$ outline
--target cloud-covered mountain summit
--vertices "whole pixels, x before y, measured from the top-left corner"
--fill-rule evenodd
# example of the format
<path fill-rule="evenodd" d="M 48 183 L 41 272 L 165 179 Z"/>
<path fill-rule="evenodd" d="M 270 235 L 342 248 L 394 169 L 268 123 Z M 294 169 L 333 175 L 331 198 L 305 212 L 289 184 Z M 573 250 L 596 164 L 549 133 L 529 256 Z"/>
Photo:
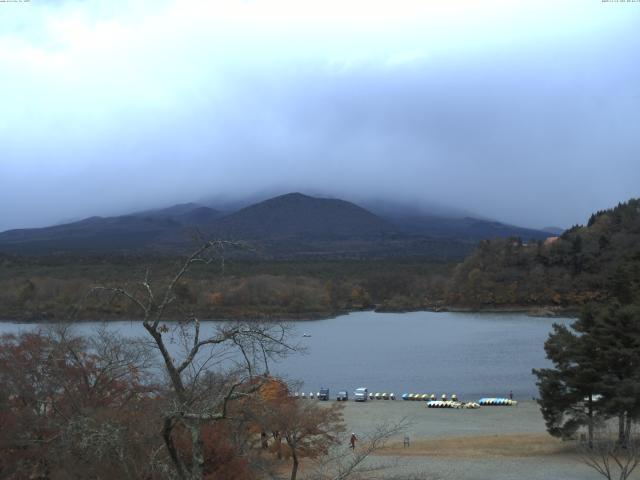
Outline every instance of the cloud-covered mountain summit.
<path fill-rule="evenodd" d="M 432 256 L 435 250 L 455 251 L 457 256 L 468 250 L 473 243 L 484 238 L 515 236 L 538 239 L 547 237 L 549 233 L 476 218 L 453 218 L 431 215 L 417 216 L 414 209 L 405 214 L 395 208 L 393 216 L 386 209 L 384 217 L 350 202 L 338 199 L 313 197 L 299 193 L 290 193 L 265 200 L 224 215 L 214 208 L 194 203 L 176 205 L 168 208 L 151 210 L 114 217 L 92 217 L 76 222 L 41 228 L 9 230 L 0 234 L 0 252 L 37 254 L 56 253 L 135 252 L 175 253 L 187 251 L 201 238 L 215 238 L 247 241 L 258 247 L 263 254 L 283 257 L 304 255 L 329 257 L 336 256 Z"/>

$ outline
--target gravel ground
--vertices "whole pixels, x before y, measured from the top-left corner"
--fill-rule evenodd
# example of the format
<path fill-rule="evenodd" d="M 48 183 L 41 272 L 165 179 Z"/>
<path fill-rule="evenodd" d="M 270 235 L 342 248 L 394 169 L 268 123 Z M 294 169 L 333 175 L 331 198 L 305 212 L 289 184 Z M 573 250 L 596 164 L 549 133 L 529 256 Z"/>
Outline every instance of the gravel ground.
<path fill-rule="evenodd" d="M 546 431 L 544 423 L 537 404 L 531 401 L 521 402 L 516 407 L 483 407 L 479 409 L 428 409 L 425 402 L 379 400 L 363 402 L 345 402 L 344 416 L 349 429 L 362 432 L 370 430 L 373 425 L 386 421 L 396 423 L 405 418 L 412 423 L 407 432 L 410 437 L 421 438 L 432 438 L 458 436 L 502 434 L 509 433 L 542 433 Z"/>
<path fill-rule="evenodd" d="M 378 455 L 370 461 L 393 464 L 384 475 L 389 476 L 419 472 L 425 473 L 424 479 L 439 478 L 446 480 L 506 480 L 510 479 L 527 480 L 595 480 L 604 478 L 581 463 L 575 454 L 567 452 L 573 448 L 569 443 L 557 441 L 545 434 L 545 425 L 537 405 L 533 401 L 523 402 L 514 407 L 485 407 L 475 410 L 429 409 L 423 402 L 373 400 L 363 403 L 345 402 L 344 416 L 348 431 L 363 437 L 376 426 L 384 422 L 394 423 L 406 419 L 411 423 L 405 433 L 410 439 L 411 445 L 406 449 L 402 447 L 403 435 L 391 441 L 389 455 Z M 452 444 L 464 445 L 466 441 L 473 446 L 466 449 L 448 448 Z M 473 450 L 476 445 L 482 445 L 481 449 Z M 502 443 L 503 448 L 494 448 Z M 632 479 L 640 478 L 637 474 Z"/>

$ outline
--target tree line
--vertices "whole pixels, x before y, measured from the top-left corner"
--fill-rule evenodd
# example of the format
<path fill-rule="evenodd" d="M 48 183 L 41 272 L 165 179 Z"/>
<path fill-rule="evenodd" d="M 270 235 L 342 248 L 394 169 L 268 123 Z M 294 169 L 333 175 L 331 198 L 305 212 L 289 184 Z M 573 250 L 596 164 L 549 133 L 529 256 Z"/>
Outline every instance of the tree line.
<path fill-rule="evenodd" d="M 354 310 L 378 308 L 382 310 L 412 310 L 429 308 L 442 302 L 446 280 L 453 265 L 412 261 L 292 262 L 249 262 L 228 260 L 223 270 L 219 267 L 197 271 L 176 285 L 177 301 L 168 308 L 167 315 L 175 319 L 181 318 L 180 306 L 186 305 L 201 318 L 233 319 L 302 318 L 319 318 Z M 75 264 L 73 259 L 5 257 L 0 273 L 0 317 L 7 319 L 49 321 L 62 320 L 104 320 L 141 317 L 139 308 L 120 297 L 106 304 L 96 297 L 86 298 L 85 293 L 94 285 L 118 286 L 129 284 L 132 276 L 143 277 L 149 268 L 151 280 L 158 282 L 167 281 L 180 262 L 174 258 L 135 258 L 127 266 L 106 258 L 85 258 L 83 263 Z"/>

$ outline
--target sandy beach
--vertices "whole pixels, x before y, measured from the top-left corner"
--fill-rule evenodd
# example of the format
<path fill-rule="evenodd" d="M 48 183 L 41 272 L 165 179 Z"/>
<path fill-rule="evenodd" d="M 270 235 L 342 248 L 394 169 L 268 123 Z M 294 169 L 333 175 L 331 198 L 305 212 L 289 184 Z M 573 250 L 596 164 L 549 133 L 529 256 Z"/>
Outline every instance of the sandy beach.
<path fill-rule="evenodd" d="M 602 477 L 582 463 L 575 451 L 575 445 L 571 442 L 564 442 L 548 435 L 537 404 L 532 401 L 520 402 L 516 407 L 484 407 L 475 410 L 429 409 L 424 402 L 374 400 L 363 403 L 345 402 L 344 416 L 348 429 L 363 437 L 376 426 L 385 422 L 396 423 L 406 419 L 410 424 L 405 433 L 392 440 L 371 462 L 393 465 L 378 479 L 399 474 L 422 473 L 425 479 L 438 478 L 445 480 L 546 480 L 555 479 L 578 480 L 595 480 Z M 409 447 L 404 446 L 404 435 L 409 436 Z"/>

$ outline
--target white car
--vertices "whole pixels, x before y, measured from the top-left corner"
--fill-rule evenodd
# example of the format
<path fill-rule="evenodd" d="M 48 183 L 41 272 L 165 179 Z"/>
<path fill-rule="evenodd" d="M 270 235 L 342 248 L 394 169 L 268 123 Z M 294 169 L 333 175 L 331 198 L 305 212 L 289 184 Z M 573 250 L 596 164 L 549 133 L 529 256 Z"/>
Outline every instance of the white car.
<path fill-rule="evenodd" d="M 364 387 L 359 387 L 361 388 L 357 388 L 354 392 L 354 401 L 367 401 L 368 397 L 368 389 Z"/>

